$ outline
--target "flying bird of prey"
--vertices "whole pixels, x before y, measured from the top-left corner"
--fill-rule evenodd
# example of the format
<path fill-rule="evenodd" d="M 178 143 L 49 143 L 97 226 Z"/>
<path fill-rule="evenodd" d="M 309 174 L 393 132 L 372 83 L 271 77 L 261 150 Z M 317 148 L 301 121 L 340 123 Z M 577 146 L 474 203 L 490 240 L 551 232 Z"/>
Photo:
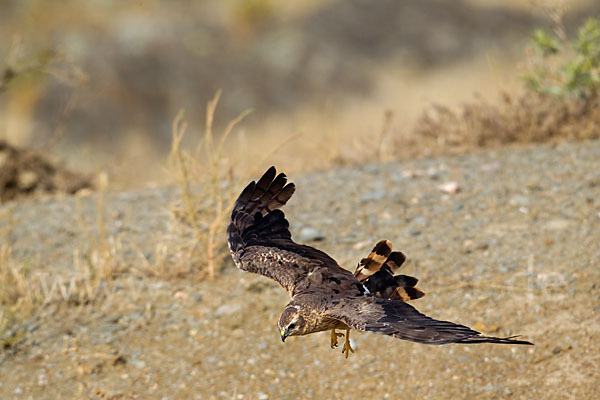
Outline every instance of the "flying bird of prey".
<path fill-rule="evenodd" d="M 282 342 L 288 337 L 331 330 L 330 346 L 337 347 L 337 338 L 345 335 L 335 330 L 346 330 L 343 352 L 347 358 L 350 352 L 354 352 L 350 345 L 350 329 L 386 335 L 419 343 L 434 344 L 461 343 L 465 344 L 482 343 L 517 344 L 532 345 L 529 341 L 517 340 L 514 336 L 502 338 L 486 336 L 463 325 L 433 319 L 419 312 L 406 302 L 423 296 L 424 292 L 415 287 L 418 280 L 413 277 L 395 274 L 407 257 L 401 252 L 393 251 L 388 240 L 378 241 L 370 255 L 359 262 L 354 274 L 338 265 L 336 261 L 325 253 L 312 247 L 296 243 L 292 240 L 288 222 L 280 209 L 291 197 L 296 189 L 293 183 L 288 183 L 285 174 L 276 175 L 276 169 L 271 166 L 257 182 L 251 181 L 239 196 L 234 206 L 227 232 L 228 243 L 235 265 L 243 270 L 263 275 L 276 281 L 289 293 L 291 300 L 281 313 L 278 323 Z"/>

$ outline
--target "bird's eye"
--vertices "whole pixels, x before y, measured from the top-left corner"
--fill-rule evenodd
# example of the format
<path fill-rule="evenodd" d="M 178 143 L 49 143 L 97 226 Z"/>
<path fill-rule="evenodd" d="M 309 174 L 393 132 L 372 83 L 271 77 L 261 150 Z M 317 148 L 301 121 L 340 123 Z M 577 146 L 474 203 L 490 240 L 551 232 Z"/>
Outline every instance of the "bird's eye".
<path fill-rule="evenodd" d="M 291 330 L 295 327 L 295 323 L 291 323 L 288 327 L 289 330 Z"/>

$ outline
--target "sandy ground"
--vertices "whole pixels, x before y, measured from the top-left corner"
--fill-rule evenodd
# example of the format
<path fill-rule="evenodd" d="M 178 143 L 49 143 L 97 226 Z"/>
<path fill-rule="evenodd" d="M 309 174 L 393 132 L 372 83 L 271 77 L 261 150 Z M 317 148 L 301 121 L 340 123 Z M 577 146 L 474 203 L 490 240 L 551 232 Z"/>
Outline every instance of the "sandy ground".
<path fill-rule="evenodd" d="M 192 277 L 165 279 L 150 276 L 143 270 L 157 261 L 156 251 L 173 225 L 166 209 L 178 196 L 176 189 L 162 188 L 109 194 L 104 203 L 106 233 L 119 257 L 122 273 L 118 279 L 94 288 L 104 293 L 84 302 L 56 287 L 52 300 L 40 306 L 33 316 L 0 334 L 0 398 L 157 398 L 161 399 L 398 398 L 412 399 L 491 398 L 537 399 L 594 398 L 600 389 L 600 268 L 600 141 L 577 144 L 543 145 L 503 149 L 464 156 L 330 170 L 290 178 L 297 183 L 297 191 L 286 210 L 297 241 L 312 227 L 325 238 L 310 244 L 325 250 L 350 270 L 378 239 L 386 238 L 409 256 L 403 272 L 418 277 L 427 295 L 413 304 L 420 310 L 436 318 L 453 320 L 497 336 L 520 334 L 536 346 L 471 345 L 427 346 L 355 331 L 352 336 L 356 353 L 344 360 L 340 349 L 330 350 L 327 332 L 280 342 L 274 322 L 288 299 L 284 291 L 267 279 L 235 270 L 229 258 L 215 281 L 198 281 Z M 15 262 L 26 264 L 30 274 L 50 285 L 77 275 L 75 292 L 85 284 L 85 270 L 72 254 L 87 255 L 97 234 L 96 197 L 31 199 L 1 206 L 0 213 L 14 226 L 8 238 Z M 446 194 L 439 186 L 455 181 L 459 192 Z"/>

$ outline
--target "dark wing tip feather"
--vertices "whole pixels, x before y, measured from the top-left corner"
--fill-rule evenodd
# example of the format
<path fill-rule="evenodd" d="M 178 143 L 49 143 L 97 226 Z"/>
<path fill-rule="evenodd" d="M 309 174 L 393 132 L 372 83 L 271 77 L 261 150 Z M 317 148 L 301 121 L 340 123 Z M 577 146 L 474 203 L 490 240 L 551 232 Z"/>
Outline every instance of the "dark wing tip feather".
<path fill-rule="evenodd" d="M 529 341 L 521 340 L 514 339 L 520 336 L 511 336 L 502 338 L 498 337 L 491 337 L 480 335 L 476 336 L 468 337 L 464 339 L 455 342 L 455 343 L 470 344 L 484 343 L 507 344 L 530 345 L 535 345 Z"/>
<path fill-rule="evenodd" d="M 283 173 L 277 174 L 275 167 L 271 166 L 258 180 L 250 182 L 243 190 L 236 201 L 231 214 L 231 221 L 227 229 L 227 236 L 230 249 L 234 252 L 245 246 L 249 240 L 256 240 L 261 237 L 269 238 L 290 239 L 291 235 L 288 229 L 289 225 L 282 211 L 273 214 L 274 210 L 281 208 L 292 196 L 295 190 L 294 183 L 287 183 L 287 176 Z"/>
<path fill-rule="evenodd" d="M 244 206 L 250 199 L 256 187 L 256 183 L 255 181 L 251 181 L 244 189 L 238 197 L 238 198 L 235 203 L 232 212 L 232 219 L 233 217 L 233 213 Z"/>
<path fill-rule="evenodd" d="M 295 186 L 293 183 L 289 183 L 278 191 L 274 197 L 266 204 L 266 210 L 269 211 L 279 208 L 286 204 L 289 199 L 291 198 L 295 191 Z"/>
<path fill-rule="evenodd" d="M 256 184 L 257 189 L 258 189 L 263 192 L 266 191 L 273 181 L 276 175 L 276 170 L 274 166 L 271 166 L 261 177 Z"/>

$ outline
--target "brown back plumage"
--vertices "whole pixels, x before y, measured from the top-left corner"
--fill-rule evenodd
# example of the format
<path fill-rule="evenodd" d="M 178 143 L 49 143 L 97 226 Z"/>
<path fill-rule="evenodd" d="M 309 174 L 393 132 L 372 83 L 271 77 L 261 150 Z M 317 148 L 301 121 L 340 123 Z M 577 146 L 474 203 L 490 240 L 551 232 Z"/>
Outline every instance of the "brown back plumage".
<path fill-rule="evenodd" d="M 376 244 L 368 257 L 362 259 L 357 266 L 354 276 L 374 295 L 381 298 L 398 300 L 406 302 L 423 297 L 426 293 L 415 287 L 419 279 L 406 275 L 393 275 L 399 269 L 406 259 L 405 255 L 401 252 L 392 250 L 391 242 L 387 240 L 382 240 Z"/>

